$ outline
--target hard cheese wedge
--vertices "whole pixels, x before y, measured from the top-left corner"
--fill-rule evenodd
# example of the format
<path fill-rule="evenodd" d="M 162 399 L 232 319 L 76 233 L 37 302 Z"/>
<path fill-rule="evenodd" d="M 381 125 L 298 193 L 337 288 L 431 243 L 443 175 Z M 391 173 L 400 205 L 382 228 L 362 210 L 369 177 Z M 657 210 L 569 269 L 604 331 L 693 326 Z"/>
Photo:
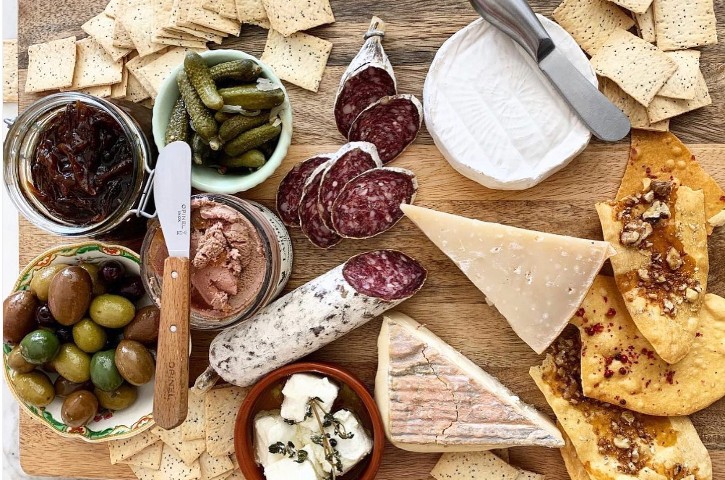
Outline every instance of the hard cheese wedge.
<path fill-rule="evenodd" d="M 414 320 L 400 313 L 388 313 L 384 317 L 378 343 L 378 370 L 376 378 L 375 396 L 383 418 L 387 437 L 396 446 L 405 450 L 419 452 L 462 452 L 531 445 L 550 447 L 563 447 L 563 439 L 554 424 L 545 416 L 523 402 L 497 380 Z"/>
<path fill-rule="evenodd" d="M 467 276 L 486 296 L 488 302 L 494 305 L 508 321 L 518 336 L 540 355 L 562 331 L 580 304 L 603 264 L 615 252 L 610 243 L 544 233 L 475 220 L 411 205 L 400 205 L 403 211 Z"/>

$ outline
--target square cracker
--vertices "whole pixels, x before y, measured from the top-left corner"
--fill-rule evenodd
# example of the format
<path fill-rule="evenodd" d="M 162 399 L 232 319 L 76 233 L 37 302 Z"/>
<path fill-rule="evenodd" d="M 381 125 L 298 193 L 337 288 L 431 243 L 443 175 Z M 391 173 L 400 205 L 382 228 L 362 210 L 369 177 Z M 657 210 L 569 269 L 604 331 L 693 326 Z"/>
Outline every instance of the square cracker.
<path fill-rule="evenodd" d="M 131 74 L 133 74 L 149 95 L 155 95 L 154 89 L 150 82 L 144 77 L 140 70 L 144 66 L 149 64 L 161 57 L 170 50 L 173 48 L 169 47 L 166 49 L 144 57 L 138 56 L 131 59 L 126 62 L 126 68 L 128 68 Z"/>
<path fill-rule="evenodd" d="M 646 12 L 640 14 L 635 12 L 634 16 L 636 21 L 638 33 L 642 39 L 651 43 L 656 43 L 656 36 L 654 20 L 653 6 L 649 7 Z"/>
<path fill-rule="evenodd" d="M 28 53 L 29 58 L 25 88 L 25 93 L 38 92 L 69 87 L 73 84 L 74 70 L 77 56 L 76 47 L 76 36 L 66 38 L 29 46 Z"/>
<path fill-rule="evenodd" d="M 3 102 L 17 103 L 19 94 L 18 87 L 18 57 L 17 40 L 3 40 Z"/>
<path fill-rule="evenodd" d="M 612 80 L 605 78 L 601 78 L 600 87 L 603 94 L 629 118 L 632 128 L 657 131 L 669 131 L 669 120 L 664 120 L 654 124 L 650 122 L 646 108 L 625 92 Z"/>
<path fill-rule="evenodd" d="M 234 454 L 234 425 L 239 408 L 249 389 L 232 386 L 227 386 L 211 390 L 206 394 L 205 401 L 206 445 L 207 452 L 214 457 Z"/>
<path fill-rule="evenodd" d="M 137 78 L 133 73 L 129 71 L 128 76 L 128 82 L 126 94 L 125 99 L 132 102 L 137 103 L 150 98 L 150 94 L 143 86 Z"/>
<path fill-rule="evenodd" d="M 208 454 L 208 452 L 203 452 L 199 459 L 203 479 L 215 479 L 220 476 L 232 471 L 234 469 L 234 465 L 228 456 L 223 456 L 213 457 Z"/>
<path fill-rule="evenodd" d="M 155 33 L 161 26 L 167 22 L 171 12 L 172 4 L 172 0 L 156 0 L 152 2 L 145 0 L 128 0 L 128 6 L 120 12 L 117 17 L 131 38 L 140 56 L 146 56 L 164 49 L 165 45 L 154 42 L 152 38 Z"/>
<path fill-rule="evenodd" d="M 310 29 L 317 26 L 332 23 L 336 21 L 330 5 L 329 0 L 261 0 L 271 24 L 271 28 L 279 32 L 284 36 L 289 36 L 296 32 Z"/>
<path fill-rule="evenodd" d="M 80 88 L 68 88 L 60 89 L 61 92 L 73 91 L 90 95 L 102 98 L 106 98 L 111 96 L 113 91 L 112 85 L 103 85 L 101 86 L 95 86 Z"/>
<path fill-rule="evenodd" d="M 204 50 L 206 47 L 206 42 L 200 39 L 198 40 L 192 40 L 182 39 L 174 37 L 158 36 L 153 37 L 154 42 L 164 44 L 164 45 L 198 49 Z"/>
<path fill-rule="evenodd" d="M 149 469 L 133 465 L 131 467 L 134 473 L 141 480 L 198 480 L 203 478 L 201 472 L 200 466 L 198 462 L 188 465 L 183 462 L 176 454 L 175 451 L 166 445 L 164 445 L 160 465 L 158 470 Z"/>
<path fill-rule="evenodd" d="M 261 0 L 235 0 L 237 15 L 238 20 L 243 23 L 252 24 L 268 29 L 271 27 L 270 22 L 263 4 Z"/>
<path fill-rule="evenodd" d="M 593 57 L 591 63 L 599 75 L 609 78 L 614 81 L 627 93 L 645 106 L 649 105 L 657 93 L 677 69 L 677 64 L 658 48 L 642 39 L 624 30 L 616 30 Z"/>
<path fill-rule="evenodd" d="M 76 42 L 77 52 L 77 59 L 74 72 L 73 82 L 70 88 L 75 90 L 88 87 L 110 85 L 121 82 L 123 74 L 123 60 L 114 60 L 99 43 L 92 38 L 86 38 Z"/>
<path fill-rule="evenodd" d="M 111 464 L 116 464 L 129 458 L 139 452 L 143 450 L 150 445 L 158 441 L 158 438 L 149 431 L 151 430 L 146 430 L 127 439 L 119 440 L 113 440 L 108 442 L 110 458 Z"/>
<path fill-rule="evenodd" d="M 151 62 L 141 66 L 138 70 L 138 75 L 143 79 L 142 83 L 146 87 L 147 83 L 150 89 L 149 92 L 154 99 L 158 93 L 162 84 L 175 68 L 183 63 L 186 54 L 190 49 L 180 47 L 176 47 L 169 50 Z M 192 50 L 198 51 L 198 49 L 191 49 Z M 203 439 L 203 435 L 199 437 Z"/>
<path fill-rule="evenodd" d="M 664 50 L 677 50 L 713 44 L 717 44 L 717 22 L 715 14 L 713 0 L 655 0 L 653 4 L 654 10 L 655 26 L 658 46 Z"/>
<path fill-rule="evenodd" d="M 112 36 L 113 40 L 113 44 L 115 47 L 122 48 L 135 49 L 135 45 L 133 41 L 128 33 L 124 28 L 121 22 L 117 20 L 114 20 L 113 32 Z"/>
<path fill-rule="evenodd" d="M 117 99 L 121 99 L 126 97 L 128 88 L 129 70 L 124 67 L 122 73 L 122 78 L 121 82 L 112 85 L 111 98 Z"/>
<path fill-rule="evenodd" d="M 296 33 L 286 37 L 274 30 L 270 30 L 268 36 L 264 51 L 260 60 L 270 66 L 275 72 L 279 78 L 311 91 L 317 92 L 333 45 L 331 42 L 303 33 Z"/>
<path fill-rule="evenodd" d="M 199 440 L 183 441 L 181 430 L 179 427 L 170 430 L 166 430 L 157 426 L 151 429 L 151 433 L 163 441 L 166 446 L 170 447 L 173 451 L 186 465 L 190 466 L 194 464 L 205 450 L 206 445 L 203 439 Z"/>
<path fill-rule="evenodd" d="M 122 463 L 147 468 L 153 470 L 159 470 L 162 458 L 163 442 L 159 440 L 140 451 L 127 459 L 118 463 Z"/>
<path fill-rule="evenodd" d="M 609 0 L 616 4 L 617 4 L 634 13 L 644 13 L 652 4 L 653 0 Z"/>
<path fill-rule="evenodd" d="M 133 50 L 128 48 L 121 48 L 114 46 L 114 30 L 115 20 L 102 12 L 89 20 L 82 25 L 81 29 L 98 42 L 114 61 L 117 61 L 129 54 Z"/>
<path fill-rule="evenodd" d="M 196 25 L 227 34 L 238 36 L 240 32 L 241 23 L 236 18 L 232 19 L 223 17 L 219 14 L 203 8 L 202 4 L 204 0 L 179 0 L 179 10 L 180 18 L 186 19 L 179 21 L 179 25 L 188 27 Z"/>
<path fill-rule="evenodd" d="M 677 64 L 678 68 L 656 95 L 660 96 L 690 100 L 694 99 L 697 93 L 697 87 L 700 71 L 700 56 L 701 52 L 697 50 L 686 50 L 682 51 L 674 51 L 665 53 Z"/>
<path fill-rule="evenodd" d="M 440 457 L 438 462 L 430 473 L 432 477 L 438 480 L 455 480 L 464 478 L 469 479 L 479 478 L 484 479 L 509 480 L 517 480 L 520 474 L 520 470 L 510 465 L 492 453 L 487 451 L 479 452 L 445 453 Z"/>
<path fill-rule="evenodd" d="M 618 29 L 629 30 L 634 24 L 633 19 L 614 4 L 606 0 L 564 0 L 556 9 L 553 14 L 554 19 L 566 30 L 570 33 L 583 50 L 592 56 L 604 44 L 612 33 Z"/>
<path fill-rule="evenodd" d="M 205 412 L 205 394 L 197 394 L 194 390 L 190 390 L 188 396 L 188 408 L 186 420 L 181 425 L 183 440 L 205 439 L 206 435 Z"/>
<path fill-rule="evenodd" d="M 660 96 L 656 96 L 647 108 L 648 114 L 651 121 L 656 122 L 683 114 L 708 105 L 712 105 L 712 100 L 703 74 L 698 70 L 698 76 L 696 86 L 695 98 L 691 100 L 674 99 Z"/>

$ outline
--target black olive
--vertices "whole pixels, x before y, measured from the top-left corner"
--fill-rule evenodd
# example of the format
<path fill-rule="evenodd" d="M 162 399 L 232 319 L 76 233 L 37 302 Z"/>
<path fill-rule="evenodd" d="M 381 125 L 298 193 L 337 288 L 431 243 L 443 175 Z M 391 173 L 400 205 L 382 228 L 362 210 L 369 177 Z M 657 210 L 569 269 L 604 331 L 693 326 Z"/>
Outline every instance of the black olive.
<path fill-rule="evenodd" d="M 72 327 L 68 326 L 60 326 L 55 332 L 56 336 L 57 336 L 61 343 L 72 343 L 73 341 Z"/>
<path fill-rule="evenodd" d="M 122 280 L 125 274 L 125 267 L 120 262 L 113 260 L 105 262 L 100 266 L 99 275 L 104 284 L 108 286 L 111 286 L 116 284 Z"/>
<path fill-rule="evenodd" d="M 111 289 L 111 293 L 123 296 L 132 301 L 135 302 L 142 298 L 146 293 L 140 276 L 136 275 L 132 275 L 124 278 L 115 286 Z"/>
<path fill-rule="evenodd" d="M 43 304 L 38 306 L 35 312 L 35 317 L 39 327 L 51 328 L 54 329 L 58 327 L 59 325 L 53 316 L 47 304 Z"/>
<path fill-rule="evenodd" d="M 118 329 L 106 329 L 107 339 L 105 349 L 109 349 L 113 348 L 115 349 L 116 347 L 124 337 L 123 338 L 124 328 Z"/>

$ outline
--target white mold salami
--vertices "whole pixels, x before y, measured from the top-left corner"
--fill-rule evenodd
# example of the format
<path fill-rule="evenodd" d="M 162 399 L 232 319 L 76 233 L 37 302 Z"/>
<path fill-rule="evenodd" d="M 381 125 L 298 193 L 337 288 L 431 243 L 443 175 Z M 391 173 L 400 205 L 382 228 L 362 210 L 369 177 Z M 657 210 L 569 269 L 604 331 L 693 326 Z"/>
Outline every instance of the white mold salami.
<path fill-rule="evenodd" d="M 318 197 L 318 206 L 323 223 L 332 230 L 331 209 L 333 204 L 340 192 L 348 182 L 362 173 L 374 168 L 383 166 L 376 148 L 373 144 L 366 142 L 351 142 L 341 147 L 331 159 L 322 175 Z"/>
<path fill-rule="evenodd" d="M 364 141 L 372 143 L 377 147 L 379 155 L 384 165 L 393 160 L 399 155 L 415 140 L 422 125 L 423 117 L 423 111 L 421 103 L 414 95 L 402 94 L 384 97 L 368 107 L 358 115 L 350 129 L 348 137 L 348 141 Z"/>
<path fill-rule="evenodd" d="M 276 198 L 276 208 L 279 215 L 285 225 L 292 227 L 300 227 L 299 207 L 305 184 L 317 167 L 324 163 L 336 154 L 320 154 L 303 161 L 299 163 L 288 172 L 279 185 Z"/>
<path fill-rule="evenodd" d="M 210 365 L 225 381 L 239 386 L 249 386 L 271 371 L 311 353 L 339 338 L 414 295 L 424 284 L 428 272 L 416 261 L 401 252 L 391 250 L 377 250 L 358 255 L 323 275 L 305 284 L 269 305 L 250 319 L 221 332 L 210 345 Z M 202 388 L 210 383 L 211 372 L 205 372 L 196 382 Z"/>
<path fill-rule="evenodd" d="M 302 231 L 309 240 L 316 246 L 320 248 L 327 249 L 331 248 L 342 240 L 337 234 L 326 226 L 322 220 L 321 214 L 318 202 L 320 186 L 323 174 L 330 161 L 327 161 L 316 168 L 305 183 L 302 197 L 300 201 L 299 210 L 300 224 Z"/>
<path fill-rule="evenodd" d="M 341 134 L 347 138 L 350 127 L 360 112 L 384 96 L 395 95 L 397 91 L 396 81 L 392 66 L 382 46 L 385 24 L 378 17 L 373 17 L 369 29 L 365 36 L 365 42 L 344 73 L 337 91 L 335 102 L 334 113 L 337 127 Z"/>

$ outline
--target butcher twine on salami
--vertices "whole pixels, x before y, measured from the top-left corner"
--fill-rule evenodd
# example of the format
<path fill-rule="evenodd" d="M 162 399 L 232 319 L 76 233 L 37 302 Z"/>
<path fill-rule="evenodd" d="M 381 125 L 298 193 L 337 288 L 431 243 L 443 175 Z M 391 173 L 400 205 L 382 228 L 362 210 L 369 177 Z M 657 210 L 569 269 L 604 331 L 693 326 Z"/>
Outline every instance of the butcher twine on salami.
<path fill-rule="evenodd" d="M 376 149 L 373 144 L 366 142 L 352 142 L 343 146 L 333 157 L 323 173 L 319 189 L 318 200 L 318 205 L 323 223 L 332 230 L 331 210 L 333 203 L 343 188 L 349 181 L 368 170 L 383 166 Z"/>
<path fill-rule="evenodd" d="M 320 248 L 327 249 L 331 248 L 342 240 L 340 236 L 330 229 L 323 223 L 318 202 L 320 185 L 324 171 L 329 164 L 329 161 L 318 166 L 308 179 L 304 187 L 299 209 L 300 224 L 302 231 L 309 240 L 316 246 Z"/>
<path fill-rule="evenodd" d="M 331 158 L 335 154 L 322 154 L 310 158 L 299 163 L 288 172 L 279 185 L 276 198 L 276 208 L 278 213 L 284 224 L 290 227 L 300 227 L 299 207 L 305 184 L 316 168 Z"/>
<path fill-rule="evenodd" d="M 403 152 L 415 139 L 422 125 L 422 106 L 417 98 L 412 95 L 402 94 L 382 98 L 359 114 L 351 126 L 348 137 L 348 141 L 365 141 L 375 144 L 383 164 L 390 162 Z"/>
<path fill-rule="evenodd" d="M 374 16 L 365 37 L 366 41 L 343 75 L 336 95 L 334 113 L 337 127 L 341 134 L 347 138 L 351 125 L 360 112 L 384 96 L 397 94 L 396 81 L 392 66 L 382 46 L 385 26 L 384 22 Z"/>
<path fill-rule="evenodd" d="M 280 298 L 260 311 L 253 317 L 218 334 L 210 346 L 209 361 L 212 369 L 228 382 L 241 387 L 249 386 L 271 371 L 315 351 L 355 329 L 414 295 L 425 283 L 427 272 L 417 261 L 398 251 L 390 250 L 378 250 L 361 254 Z M 207 370 L 197 381 L 197 388 L 207 388 L 213 375 Z"/>
<path fill-rule="evenodd" d="M 399 206 L 404 203 L 411 204 L 414 200 L 418 186 L 415 174 L 411 171 L 406 169 L 390 167 L 368 170 L 346 184 L 335 201 L 332 208 L 332 226 L 339 235 L 345 238 L 363 239 L 372 237 L 388 230 L 403 217 L 403 213 Z"/>

